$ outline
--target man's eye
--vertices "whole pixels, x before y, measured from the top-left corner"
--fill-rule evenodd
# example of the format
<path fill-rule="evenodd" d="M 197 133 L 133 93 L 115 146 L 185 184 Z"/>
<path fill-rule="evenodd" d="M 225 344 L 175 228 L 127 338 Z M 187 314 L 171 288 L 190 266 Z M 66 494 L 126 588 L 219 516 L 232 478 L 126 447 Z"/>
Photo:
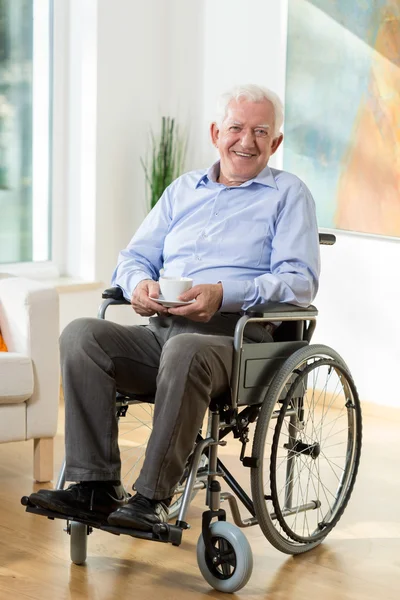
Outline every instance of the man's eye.
<path fill-rule="evenodd" d="M 240 131 L 240 127 L 236 126 L 232 126 L 228 129 L 231 131 L 235 132 Z"/>
<path fill-rule="evenodd" d="M 256 129 L 255 132 L 256 135 L 261 137 L 265 137 L 267 135 L 267 131 L 262 129 Z"/>

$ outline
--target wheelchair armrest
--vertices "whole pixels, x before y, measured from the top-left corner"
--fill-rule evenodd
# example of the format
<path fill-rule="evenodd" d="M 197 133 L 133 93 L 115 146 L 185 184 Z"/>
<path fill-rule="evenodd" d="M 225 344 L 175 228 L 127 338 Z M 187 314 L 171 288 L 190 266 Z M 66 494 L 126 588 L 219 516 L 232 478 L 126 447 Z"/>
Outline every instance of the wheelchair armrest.
<path fill-rule="evenodd" d="M 122 289 L 119 287 L 113 287 L 107 289 L 103 291 L 102 296 L 103 299 L 114 300 L 113 304 L 130 304 L 130 302 L 124 298 Z"/>
<path fill-rule="evenodd" d="M 273 302 L 268 302 L 266 303 L 258 304 L 246 310 L 244 314 L 250 317 L 258 317 L 265 318 L 271 321 L 287 320 L 288 316 L 292 320 L 306 320 L 311 317 L 315 317 L 318 315 L 318 311 L 316 307 L 312 305 L 306 308 L 287 303 Z"/>

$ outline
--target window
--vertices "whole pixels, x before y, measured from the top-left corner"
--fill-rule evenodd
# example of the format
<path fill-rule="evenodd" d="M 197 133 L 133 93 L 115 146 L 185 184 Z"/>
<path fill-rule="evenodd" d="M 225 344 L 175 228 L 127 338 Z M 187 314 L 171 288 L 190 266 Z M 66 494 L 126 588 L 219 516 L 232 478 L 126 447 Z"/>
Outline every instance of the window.
<path fill-rule="evenodd" d="M 0 0 L 0 264 L 49 261 L 51 257 L 50 198 L 50 137 L 51 115 L 50 105 L 51 45 L 51 0 Z"/>

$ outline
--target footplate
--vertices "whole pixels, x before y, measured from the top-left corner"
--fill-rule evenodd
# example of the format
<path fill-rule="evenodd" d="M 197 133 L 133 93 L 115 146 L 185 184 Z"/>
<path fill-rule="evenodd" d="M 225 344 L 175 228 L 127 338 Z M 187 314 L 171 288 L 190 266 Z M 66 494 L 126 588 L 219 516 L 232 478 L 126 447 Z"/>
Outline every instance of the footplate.
<path fill-rule="evenodd" d="M 21 497 L 21 504 L 26 507 L 26 512 L 44 516 L 51 520 L 58 519 L 79 522 L 90 527 L 98 529 L 117 535 L 128 535 L 137 538 L 166 543 L 170 543 L 175 546 L 180 546 L 182 538 L 182 529 L 175 525 L 164 523 L 154 525 L 152 532 L 146 532 L 129 528 L 112 526 L 103 522 L 91 519 L 79 518 L 37 507 L 31 503 L 28 496 Z"/>

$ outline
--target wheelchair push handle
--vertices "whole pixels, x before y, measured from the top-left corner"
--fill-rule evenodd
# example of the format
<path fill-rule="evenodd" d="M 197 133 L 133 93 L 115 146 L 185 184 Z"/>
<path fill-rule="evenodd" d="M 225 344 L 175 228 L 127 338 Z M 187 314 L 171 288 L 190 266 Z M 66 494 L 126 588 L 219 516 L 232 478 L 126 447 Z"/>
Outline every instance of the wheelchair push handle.
<path fill-rule="evenodd" d="M 334 245 L 336 242 L 336 237 L 334 234 L 324 233 L 319 233 L 319 241 L 320 245 Z"/>

